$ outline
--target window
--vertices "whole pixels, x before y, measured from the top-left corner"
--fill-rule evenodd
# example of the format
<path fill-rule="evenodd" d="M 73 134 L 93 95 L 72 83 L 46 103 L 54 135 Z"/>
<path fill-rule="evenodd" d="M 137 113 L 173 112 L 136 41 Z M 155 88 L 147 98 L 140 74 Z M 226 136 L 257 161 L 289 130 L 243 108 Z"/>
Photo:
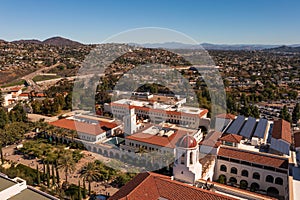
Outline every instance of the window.
<path fill-rule="evenodd" d="M 190 160 L 190 164 L 193 164 L 193 152 L 190 152 L 190 159 L 189 157 Z"/>
<path fill-rule="evenodd" d="M 227 171 L 227 167 L 225 165 L 221 165 L 220 167 L 220 171 L 228 172 Z"/>
<path fill-rule="evenodd" d="M 266 182 L 273 183 L 274 179 L 273 176 L 269 175 L 266 177 Z"/>
<path fill-rule="evenodd" d="M 242 170 L 242 171 L 241 175 L 247 177 L 248 177 L 248 171 L 246 170 Z"/>
<path fill-rule="evenodd" d="M 236 174 L 237 174 L 237 168 L 233 167 L 231 169 L 231 173 Z"/>
<path fill-rule="evenodd" d="M 259 190 L 260 187 L 259 184 L 254 182 L 254 183 L 251 184 L 250 189 L 251 192 L 255 192 L 255 191 Z"/>
<path fill-rule="evenodd" d="M 232 176 L 229 180 L 229 183 L 232 184 L 232 185 L 237 183 L 237 179 L 233 177 Z"/>
<path fill-rule="evenodd" d="M 253 177 L 251 178 L 259 180 L 260 178 L 260 174 L 256 172 L 254 174 L 253 172 Z"/>
<path fill-rule="evenodd" d="M 185 154 L 183 153 L 181 156 L 181 164 L 185 164 L 185 160 L 184 162 L 185 158 Z"/>
<path fill-rule="evenodd" d="M 283 179 L 279 177 L 278 176 L 275 180 L 275 184 L 282 185 L 283 185 Z"/>
<path fill-rule="evenodd" d="M 243 189 L 247 189 L 248 185 L 248 182 L 244 180 L 241 180 L 240 183 L 240 188 Z"/>

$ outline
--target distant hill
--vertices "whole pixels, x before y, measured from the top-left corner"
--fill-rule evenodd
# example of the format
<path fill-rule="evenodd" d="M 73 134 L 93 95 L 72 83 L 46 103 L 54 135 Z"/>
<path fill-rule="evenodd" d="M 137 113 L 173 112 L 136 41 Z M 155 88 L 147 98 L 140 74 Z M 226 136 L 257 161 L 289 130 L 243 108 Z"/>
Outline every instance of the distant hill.
<path fill-rule="evenodd" d="M 187 44 L 176 42 L 168 42 L 164 43 L 153 43 L 137 44 L 133 44 L 140 46 L 148 48 L 156 48 L 175 49 L 203 49 L 203 48 L 207 50 L 259 50 L 278 47 L 280 45 L 266 45 L 254 44 L 256 45 L 248 44 L 236 44 L 232 45 L 226 44 L 212 44 L 208 43 L 196 44 Z"/>
<path fill-rule="evenodd" d="M 284 45 L 276 48 L 266 49 L 264 51 L 272 52 L 277 53 L 300 53 L 300 46 L 293 45 L 291 46 L 286 46 Z"/>
<path fill-rule="evenodd" d="M 42 42 L 44 44 L 52 45 L 57 46 L 79 46 L 84 45 L 78 42 L 74 41 L 72 41 L 72 40 L 60 37 L 53 37 L 48 39 L 47 39 Z"/>
<path fill-rule="evenodd" d="M 233 45 L 227 44 L 218 44 L 202 43 L 203 48 L 210 50 L 260 50 L 270 48 L 274 48 L 280 46 L 278 45 L 272 45 L 254 44 L 231 44 Z"/>
<path fill-rule="evenodd" d="M 12 43 L 19 44 L 46 44 L 56 46 L 79 46 L 84 45 L 78 42 L 72 40 L 56 36 L 58 37 L 55 37 L 49 38 L 43 41 L 37 40 L 36 39 L 22 40 L 12 41 Z"/>
<path fill-rule="evenodd" d="M 20 44 L 42 44 L 42 42 L 38 40 L 34 39 L 30 39 L 28 40 L 20 40 L 14 41 L 11 43 Z"/>
<path fill-rule="evenodd" d="M 174 49 L 202 49 L 204 48 L 200 45 L 194 44 L 187 44 L 176 42 L 167 42 L 163 43 L 150 43 L 140 44 L 132 43 L 128 45 L 134 45 L 143 47 L 148 48 L 157 48 Z"/>

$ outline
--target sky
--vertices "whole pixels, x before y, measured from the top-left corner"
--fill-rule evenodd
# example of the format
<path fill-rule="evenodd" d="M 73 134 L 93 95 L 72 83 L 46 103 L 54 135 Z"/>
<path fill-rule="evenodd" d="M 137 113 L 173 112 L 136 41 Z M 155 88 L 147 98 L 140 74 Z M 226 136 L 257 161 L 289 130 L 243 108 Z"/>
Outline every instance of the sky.
<path fill-rule="evenodd" d="M 0 38 L 9 41 L 23 39 L 35 39 L 44 40 L 50 37 L 57 36 L 61 36 L 84 43 L 100 43 L 113 35 L 132 29 L 147 27 L 159 27 L 167 29 L 171 29 L 185 34 L 200 43 L 231 44 L 300 44 L 300 0 L 208 0 L 204 1 L 200 0 L 107 0 L 91 0 L 87 1 L 63 0 L 0 0 Z M 143 34 L 139 35 L 140 43 L 145 43 L 149 42 L 147 34 Z M 158 36 L 158 42 L 164 42 L 166 37 L 162 37 L 160 41 Z M 169 40 L 177 39 L 170 37 Z"/>

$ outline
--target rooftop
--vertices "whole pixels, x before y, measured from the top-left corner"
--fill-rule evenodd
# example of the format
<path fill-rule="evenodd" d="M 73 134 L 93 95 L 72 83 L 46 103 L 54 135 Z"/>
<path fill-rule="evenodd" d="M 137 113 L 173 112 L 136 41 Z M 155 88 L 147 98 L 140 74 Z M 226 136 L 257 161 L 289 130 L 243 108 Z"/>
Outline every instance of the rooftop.
<path fill-rule="evenodd" d="M 28 188 L 24 190 L 18 194 L 8 199 L 11 200 L 28 200 L 26 199 L 35 200 L 49 200 L 54 198 L 49 198 L 47 194 L 40 194 L 40 192 L 38 192 L 29 188 Z"/>
<path fill-rule="evenodd" d="M 195 107 L 183 106 L 176 107 L 176 106 L 158 103 L 150 103 L 146 101 L 139 101 L 128 99 L 121 99 L 111 103 L 111 105 L 120 106 L 128 106 L 128 108 L 131 108 L 142 109 L 146 111 L 155 112 L 165 112 L 166 114 L 175 115 L 194 115 L 192 116 L 198 115 L 201 117 L 207 113 L 208 111 L 207 109 L 203 109 Z"/>
<path fill-rule="evenodd" d="M 115 123 L 105 122 L 102 121 L 98 123 L 89 123 L 77 121 L 69 119 L 62 119 L 52 122 L 48 123 L 50 124 L 58 127 L 76 131 L 89 134 L 92 135 L 98 135 L 107 131 L 107 129 L 111 129 L 116 127 L 119 126 Z"/>
<path fill-rule="evenodd" d="M 204 146 L 208 146 L 216 148 L 219 146 L 220 146 L 220 142 L 218 142 L 218 140 L 222 134 L 221 132 L 213 131 L 211 132 L 209 132 L 205 137 L 199 144 L 201 145 L 200 147 L 200 149 L 202 145 Z"/>
<path fill-rule="evenodd" d="M 228 113 L 224 114 L 226 113 L 222 114 L 220 114 L 215 117 L 217 118 L 221 118 L 234 120 L 236 117 L 235 115 Z"/>
<path fill-rule="evenodd" d="M 288 159 L 278 156 L 268 154 L 259 152 L 255 152 L 236 148 L 221 146 L 218 152 L 218 156 L 222 156 L 225 157 L 253 163 L 258 164 L 265 166 L 268 166 L 278 168 L 288 169 Z"/>
<path fill-rule="evenodd" d="M 16 184 L 15 183 L 15 182 L 11 180 L 0 176 L 0 192 Z"/>
<path fill-rule="evenodd" d="M 126 139 L 132 140 L 145 143 L 152 144 L 158 146 L 171 148 L 175 148 L 175 147 L 178 142 L 184 135 L 194 133 L 191 131 L 184 130 L 178 129 L 171 129 L 175 132 L 171 133 L 173 134 L 160 136 L 158 131 L 158 134 L 154 134 L 153 132 L 149 132 L 149 129 L 154 129 L 152 128 L 156 126 L 151 125 L 153 126 L 148 126 L 136 133 L 132 135 L 126 137 Z"/>
<path fill-rule="evenodd" d="M 241 143 L 239 142 L 241 141 L 243 137 L 239 135 L 233 134 L 228 134 L 223 136 L 219 139 L 219 140 L 227 142 L 237 143 Z"/>
<path fill-rule="evenodd" d="M 195 187 L 170 179 L 170 177 L 150 172 L 145 172 L 139 174 L 125 185 L 119 191 L 109 198 L 109 200 L 138 200 L 142 199 L 153 200 L 161 199 L 184 200 L 197 200 L 201 199 L 212 200 L 234 200 L 235 198 L 230 197 L 210 191 Z"/>
<path fill-rule="evenodd" d="M 282 119 L 275 121 L 274 122 L 272 133 L 272 137 L 276 139 L 281 139 L 289 143 L 292 143 L 291 132 L 290 123 Z"/>
<path fill-rule="evenodd" d="M 48 194 L 33 188 L 33 187 L 26 185 L 26 182 L 18 182 L 22 179 L 17 178 L 15 179 L 11 179 L 6 176 L 6 175 L 1 173 L 0 176 L 0 192 L 1 199 L 5 199 L 12 200 L 28 200 L 26 199 L 35 200 L 58 200 L 57 198 L 52 196 Z M 15 186 L 20 183 L 19 187 L 15 187 L 12 191 L 11 187 Z M 2 195 L 6 196 L 5 197 L 1 196 Z"/>
<path fill-rule="evenodd" d="M 300 147 L 300 131 L 298 131 L 294 133 L 294 141 L 296 149 L 298 147 Z"/>

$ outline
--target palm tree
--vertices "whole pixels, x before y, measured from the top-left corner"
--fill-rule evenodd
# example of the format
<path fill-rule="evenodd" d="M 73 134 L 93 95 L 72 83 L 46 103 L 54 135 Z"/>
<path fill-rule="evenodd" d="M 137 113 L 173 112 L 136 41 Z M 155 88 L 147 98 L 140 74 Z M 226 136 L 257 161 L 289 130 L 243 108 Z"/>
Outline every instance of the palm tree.
<path fill-rule="evenodd" d="M 68 178 L 67 180 L 68 174 L 68 173 L 72 173 L 75 169 L 75 162 L 74 160 L 71 152 L 67 152 L 63 154 L 62 153 L 58 160 L 58 167 L 59 169 L 63 169 L 65 173 L 66 182 L 68 183 Z"/>
<path fill-rule="evenodd" d="M 5 101 L 1 90 L 0 91 L 0 108 L 2 108 L 4 104 Z"/>
<path fill-rule="evenodd" d="M 81 175 L 79 176 L 81 177 L 85 180 L 87 180 L 89 185 L 88 184 L 89 195 L 91 195 L 91 182 L 100 180 L 101 176 L 101 175 L 95 163 L 94 162 L 90 162 L 86 164 L 87 165 L 83 167 L 80 172 Z"/>

